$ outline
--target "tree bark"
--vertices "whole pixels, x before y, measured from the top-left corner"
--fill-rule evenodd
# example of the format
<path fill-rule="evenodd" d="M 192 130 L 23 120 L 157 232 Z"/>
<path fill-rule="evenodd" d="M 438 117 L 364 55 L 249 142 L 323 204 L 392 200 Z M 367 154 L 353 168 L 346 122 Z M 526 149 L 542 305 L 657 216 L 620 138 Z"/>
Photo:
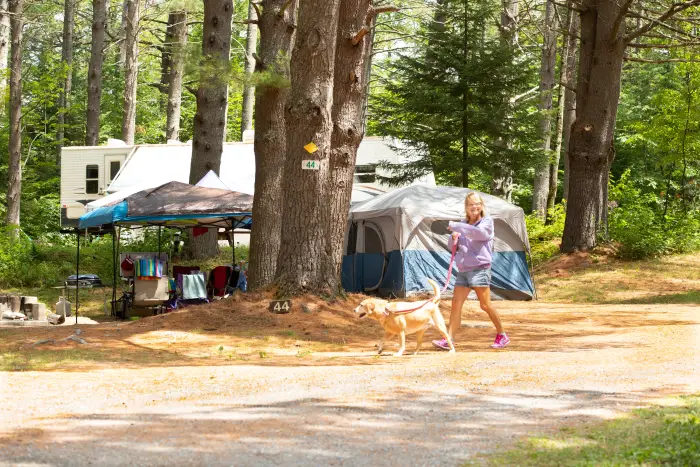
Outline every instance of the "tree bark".
<path fill-rule="evenodd" d="M 140 0 L 128 0 L 125 4 L 126 29 L 125 44 L 126 53 L 124 66 L 125 76 L 125 80 L 122 121 L 122 140 L 129 145 L 133 145 L 135 137 L 136 113 L 137 86 L 138 76 L 138 38 L 141 2 Z"/>
<path fill-rule="evenodd" d="M 189 180 L 192 184 L 197 183 L 210 169 L 219 175 L 226 127 L 226 119 L 231 39 L 231 31 L 233 8 L 232 0 L 209 0 L 204 5 L 204 17 L 202 51 L 203 58 L 201 66 L 202 72 L 196 96 L 197 108 L 194 120 L 192 152 Z M 194 258 L 204 258 L 214 256 L 218 250 L 216 239 L 216 229 L 210 229 L 210 233 L 201 237 L 194 238 L 190 236 L 186 251 L 188 256 Z"/>
<path fill-rule="evenodd" d="M 514 174 L 510 163 L 505 160 L 495 162 L 492 166 L 492 171 L 491 194 L 500 197 L 508 202 L 512 202 L 512 195 L 514 188 Z M 518 34 L 517 27 L 519 12 L 519 0 L 504 0 L 501 16 L 500 40 L 511 47 L 516 46 L 518 41 Z M 513 141 L 509 136 L 505 138 L 499 138 L 497 145 L 509 152 L 512 148 Z M 512 117 L 508 114 L 505 118 L 509 119 Z"/>
<path fill-rule="evenodd" d="M 64 8 L 62 50 L 62 63 L 65 68 L 66 76 L 63 85 L 63 89 L 59 97 L 57 120 L 57 133 L 56 137 L 57 149 L 57 165 L 60 165 L 61 148 L 64 144 L 66 117 L 70 108 L 70 100 L 72 88 L 73 46 L 75 23 L 75 7 L 78 0 L 65 0 Z"/>
<path fill-rule="evenodd" d="M 367 34 L 355 45 L 353 39 L 361 29 L 371 27 L 374 14 L 371 0 L 344 0 L 340 5 L 338 22 L 334 77 L 332 118 L 333 126 L 331 145 L 329 183 L 327 190 L 329 215 L 328 231 L 325 236 L 331 253 L 328 270 L 324 273 L 327 289 L 334 293 L 340 290 L 340 274 L 342 262 L 344 238 L 352 192 L 355 165 L 358 148 L 364 136 L 364 126 L 363 122 L 365 94 L 367 88 L 368 76 L 366 64 L 370 59 L 371 35 Z"/>
<path fill-rule="evenodd" d="M 260 86 L 256 89 L 255 110 L 255 159 L 256 163 L 254 200 L 248 278 L 251 289 L 259 289 L 270 285 L 275 277 L 281 239 L 283 193 L 282 189 L 286 147 L 285 108 L 289 92 L 288 86 L 271 85 Z M 287 4 L 287 0 L 264 0 L 262 4 L 262 14 L 259 20 L 261 70 L 289 79 L 289 56 L 292 49 L 295 35 L 296 12 L 298 5 L 297 0 Z"/>
<path fill-rule="evenodd" d="M 133 0 L 122 0 L 121 18 L 121 22 L 119 26 L 119 33 L 118 37 L 119 47 L 119 67 L 123 68 L 126 62 L 127 48 L 126 42 L 127 31 L 128 17 L 127 19 L 128 11 L 128 4 Z"/>
<path fill-rule="evenodd" d="M 183 75 L 184 71 L 186 47 L 188 30 L 187 25 L 187 11 L 170 12 L 168 22 L 168 31 L 166 35 L 166 43 L 163 45 L 168 52 L 169 60 L 169 68 L 167 76 L 167 94 L 168 92 L 167 105 L 166 140 L 179 140 Z"/>
<path fill-rule="evenodd" d="M 9 146 L 8 181 L 6 224 L 20 226 L 20 207 L 22 176 L 21 157 L 21 146 L 22 90 L 21 50 L 22 46 L 23 12 L 24 0 L 10 0 L 9 7 L 11 30 L 10 96 L 10 125 Z"/>
<path fill-rule="evenodd" d="M 103 54 L 105 39 L 105 32 L 107 16 L 106 5 L 106 0 L 93 0 L 92 38 L 91 43 L 91 54 L 88 73 L 88 96 L 86 122 L 86 146 L 95 146 L 99 144 L 100 126 L 100 106 L 102 90 L 102 76 Z"/>
<path fill-rule="evenodd" d="M 4 89 L 7 84 L 7 79 L 5 75 L 5 71 L 8 65 L 8 60 L 10 45 L 10 15 L 8 14 L 9 6 L 9 0 L 0 0 L 0 90 Z"/>
<path fill-rule="evenodd" d="M 254 55 L 257 49 L 257 40 L 258 26 L 251 21 L 259 20 L 253 5 L 253 0 L 249 0 L 248 17 L 249 22 L 247 25 L 245 71 L 246 81 L 243 92 L 241 126 L 241 139 L 244 132 L 253 128 L 254 96 L 255 89 L 249 81 L 255 69 L 255 60 Z"/>
<path fill-rule="evenodd" d="M 598 232 L 604 229 L 604 224 L 607 218 L 607 187 L 610 165 L 614 157 L 613 139 L 620 92 L 621 75 L 625 46 L 625 21 L 615 22 L 624 7 L 615 2 L 599 2 L 588 0 L 583 5 L 581 15 L 581 33 L 580 60 L 576 97 L 576 119 L 571 130 L 569 154 L 570 172 L 567 212 L 561 250 L 565 252 L 590 249 L 595 246 Z"/>
<path fill-rule="evenodd" d="M 284 174 L 284 207 L 282 227 L 282 242 L 278 263 L 277 273 L 280 290 L 284 293 L 294 294 L 309 291 L 317 293 L 328 292 L 324 275 L 328 271 L 331 254 L 325 236 L 328 231 L 328 180 L 331 147 L 333 88 L 338 16 L 340 0 L 300 0 L 299 25 L 291 65 L 291 91 L 285 114 L 286 121 L 295 123 L 287 126 L 287 156 Z M 302 160 L 313 160 L 319 165 L 318 170 L 302 170 Z M 303 147 L 313 142 L 318 149 L 310 155 Z"/>
<path fill-rule="evenodd" d="M 567 46 L 569 51 L 562 76 L 562 81 L 565 85 L 563 132 L 563 147 L 564 167 L 563 190 L 563 199 L 568 199 L 569 174 L 569 147 L 571 127 L 576 117 L 576 94 L 573 89 L 576 85 L 576 72 L 578 61 L 577 47 L 579 31 L 580 18 L 578 13 L 571 11 L 570 15 L 569 32 L 567 39 Z"/>
<path fill-rule="evenodd" d="M 549 162 L 551 154 L 551 132 L 553 93 L 555 82 L 556 54 L 556 26 L 555 9 L 553 0 L 547 0 L 543 29 L 543 43 L 540 74 L 540 126 L 542 141 L 542 152 L 535 164 L 535 176 L 533 190 L 533 213 L 544 219 L 546 215 L 547 201 L 549 186 Z"/>

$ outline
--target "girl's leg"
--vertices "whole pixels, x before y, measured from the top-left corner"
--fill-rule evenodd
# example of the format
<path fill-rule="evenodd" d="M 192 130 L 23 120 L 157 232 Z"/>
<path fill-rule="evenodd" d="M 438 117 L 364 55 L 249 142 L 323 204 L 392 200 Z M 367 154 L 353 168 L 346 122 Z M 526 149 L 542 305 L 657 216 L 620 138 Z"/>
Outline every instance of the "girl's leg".
<path fill-rule="evenodd" d="M 453 341 L 456 334 L 460 328 L 461 324 L 461 314 L 463 305 L 467 298 L 471 288 L 460 286 L 456 286 L 453 292 L 453 296 L 451 306 L 451 311 L 448 332 Z"/>
<path fill-rule="evenodd" d="M 488 287 L 474 287 L 475 292 L 479 300 L 481 309 L 487 313 L 492 322 L 496 328 L 498 334 L 504 334 L 501 320 L 499 315 L 496 309 L 491 305 L 490 288 Z"/>

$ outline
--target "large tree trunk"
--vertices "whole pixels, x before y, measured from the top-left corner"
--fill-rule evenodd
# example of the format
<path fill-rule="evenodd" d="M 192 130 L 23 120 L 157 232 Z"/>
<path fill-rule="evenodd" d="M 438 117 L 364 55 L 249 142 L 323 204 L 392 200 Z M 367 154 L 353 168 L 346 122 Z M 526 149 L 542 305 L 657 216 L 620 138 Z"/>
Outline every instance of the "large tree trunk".
<path fill-rule="evenodd" d="M 340 4 L 337 37 L 334 77 L 332 118 L 333 118 L 333 130 L 331 144 L 329 184 L 327 189 L 329 216 L 328 230 L 325 236 L 330 245 L 331 258 L 328 264 L 329 269 L 324 273 L 327 283 L 327 287 L 332 293 L 340 290 L 340 276 L 343 252 L 343 247 L 352 190 L 357 151 L 364 135 L 363 119 L 365 95 L 368 79 L 366 63 L 370 60 L 371 35 L 367 33 L 375 16 L 371 0 L 345 0 Z"/>
<path fill-rule="evenodd" d="M 60 165 L 60 161 L 61 149 L 64 144 L 66 117 L 69 111 L 70 105 L 70 99 L 72 88 L 73 45 L 75 22 L 75 7 L 78 0 L 65 0 L 64 9 L 62 49 L 62 63 L 66 70 L 66 76 L 63 85 L 63 89 L 60 95 L 58 105 L 56 143 L 57 141 L 57 165 Z"/>
<path fill-rule="evenodd" d="M 258 30 L 257 26 L 253 21 L 259 20 L 253 5 L 253 0 L 249 0 L 248 19 L 246 41 L 246 47 L 245 72 L 246 82 L 243 92 L 241 126 L 241 138 L 245 131 L 253 129 L 254 93 L 255 89 L 249 81 L 255 69 L 255 60 L 254 56 L 257 46 L 257 34 Z"/>
<path fill-rule="evenodd" d="M 286 147 L 285 108 L 289 91 L 288 86 L 268 85 L 256 88 L 255 111 L 255 159 L 256 163 L 253 217 L 250 248 L 249 281 L 251 289 L 258 289 L 269 285 L 275 278 L 281 239 L 283 193 L 282 189 Z M 296 15 L 298 1 L 294 0 L 290 3 L 286 0 L 264 0 L 262 4 L 262 15 L 259 19 L 261 71 L 270 72 L 288 79 L 289 54 L 293 47 Z"/>
<path fill-rule="evenodd" d="M 553 94 L 555 83 L 556 55 L 556 25 L 555 8 L 553 0 L 547 0 L 543 29 L 543 43 L 540 74 L 540 126 L 542 142 L 542 151 L 535 164 L 535 176 L 533 190 L 533 213 L 544 219 L 546 215 L 547 199 L 549 188 L 549 162 L 551 154 L 551 139 L 552 133 L 551 129 L 553 100 Z"/>
<path fill-rule="evenodd" d="M 8 182 L 6 221 L 7 225 L 20 226 L 20 205 L 22 176 L 21 157 L 21 129 L 22 107 L 22 87 L 21 56 L 24 0 L 9 0 L 9 10 L 11 17 L 11 52 L 10 75 L 10 124 L 9 147 Z"/>
<path fill-rule="evenodd" d="M 287 156 L 284 173 L 284 207 L 282 227 L 282 241 L 277 270 L 278 280 L 283 293 L 299 293 L 303 291 L 327 292 L 325 274 L 332 256 L 325 237 L 328 231 L 327 189 L 331 148 L 333 89 L 338 13 L 340 0 L 300 0 L 299 23 L 291 68 L 291 92 L 285 114 L 285 120 L 294 124 L 287 124 Z M 302 160 L 314 160 L 319 166 L 317 170 L 302 170 Z M 310 155 L 303 147 L 313 142 L 319 149 Z"/>
<path fill-rule="evenodd" d="M 7 83 L 7 80 L 5 74 L 8 64 L 8 60 L 10 45 L 10 15 L 8 14 L 9 4 L 9 0 L 0 0 L 0 90 L 4 89 Z"/>
<path fill-rule="evenodd" d="M 500 160 L 492 165 L 491 194 L 500 197 L 508 202 L 512 202 L 512 195 L 514 188 L 514 174 L 510 163 L 506 160 Z M 514 48 L 518 41 L 518 35 L 517 26 L 519 11 L 519 0 L 504 0 L 502 9 L 501 16 L 500 41 Z M 498 139 L 497 144 L 506 151 L 512 150 L 512 139 L 509 137 Z M 511 116 L 507 114 L 506 118 L 510 120 Z"/>
<path fill-rule="evenodd" d="M 196 96 L 197 108 L 194 120 L 192 152 L 189 180 L 192 184 L 197 183 L 210 169 L 219 175 L 226 127 L 226 120 L 231 38 L 231 31 L 233 8 L 232 0 L 208 0 L 204 5 L 204 20 L 202 50 L 203 59 L 201 67 L 203 70 Z M 195 238 L 191 236 L 185 253 L 191 258 L 204 258 L 214 256 L 217 252 L 216 229 L 210 229 L 209 234 Z"/>
<path fill-rule="evenodd" d="M 166 140 L 179 140 L 181 110 L 182 88 L 187 38 L 188 31 L 187 26 L 187 11 L 170 12 L 168 22 L 168 28 L 166 36 L 166 42 L 164 46 L 168 53 L 169 61 L 167 80 L 167 105 Z"/>
<path fill-rule="evenodd" d="M 138 70 L 138 38 L 140 14 L 140 0 L 130 0 L 125 2 L 126 12 L 126 33 L 125 42 L 126 54 L 124 67 L 125 75 L 125 80 L 122 121 L 122 139 L 126 144 L 130 145 L 134 144 L 136 119 L 136 109 Z"/>
<path fill-rule="evenodd" d="M 580 19 L 578 13 L 571 11 L 570 15 L 569 32 L 567 39 L 567 47 L 569 51 L 562 76 L 562 82 L 565 86 L 563 131 L 563 146 L 564 168 L 563 191 L 563 199 L 568 199 L 569 174 L 569 158 L 568 154 L 571 131 L 571 127 L 575 120 L 576 116 L 576 94 L 573 89 L 576 85 L 576 69 L 578 62 L 578 56 L 577 49 Z"/>
<path fill-rule="evenodd" d="M 93 10 L 91 52 L 88 75 L 88 96 L 86 122 L 86 146 L 95 146 L 99 144 L 100 124 L 100 106 L 102 90 L 102 76 L 103 54 L 105 39 L 105 32 L 107 16 L 106 5 L 106 0 L 93 0 Z"/>
<path fill-rule="evenodd" d="M 581 16 L 581 31 L 580 62 L 576 98 L 576 119 L 572 127 L 569 152 L 570 172 L 567 212 L 561 249 L 565 252 L 590 249 L 595 246 L 598 232 L 604 229 L 607 216 L 607 187 L 610 165 L 614 157 L 613 139 L 620 92 L 621 75 L 625 46 L 623 37 L 625 32 L 625 21 L 615 22 L 623 7 L 617 2 L 598 2 L 590 0 L 585 2 Z"/>

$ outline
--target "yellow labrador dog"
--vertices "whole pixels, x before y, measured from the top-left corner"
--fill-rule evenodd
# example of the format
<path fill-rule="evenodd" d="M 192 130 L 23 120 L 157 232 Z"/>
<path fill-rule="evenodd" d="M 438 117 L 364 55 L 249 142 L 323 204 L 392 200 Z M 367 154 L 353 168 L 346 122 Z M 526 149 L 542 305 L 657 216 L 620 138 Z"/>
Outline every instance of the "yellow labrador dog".
<path fill-rule="evenodd" d="M 406 335 L 415 333 L 417 338 L 416 355 L 420 349 L 425 331 L 432 326 L 436 327 L 439 331 L 450 344 L 450 353 L 455 353 L 453 343 L 448 334 L 446 326 L 438 305 L 440 298 L 440 290 L 437 284 L 433 280 L 427 279 L 434 291 L 434 298 L 425 302 L 394 302 L 373 298 L 365 299 L 354 311 L 361 318 L 370 317 L 378 321 L 385 331 L 384 335 L 379 344 L 378 353 L 382 353 L 385 341 L 397 334 L 400 336 L 400 347 L 394 355 L 401 356 L 405 350 L 405 341 Z"/>

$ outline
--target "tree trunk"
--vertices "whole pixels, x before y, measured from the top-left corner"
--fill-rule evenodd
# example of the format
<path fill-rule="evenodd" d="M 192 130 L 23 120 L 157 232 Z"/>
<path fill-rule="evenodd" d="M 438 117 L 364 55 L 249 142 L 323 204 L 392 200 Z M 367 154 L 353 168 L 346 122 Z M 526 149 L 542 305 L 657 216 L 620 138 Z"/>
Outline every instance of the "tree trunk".
<path fill-rule="evenodd" d="M 167 107 L 166 140 L 179 140 L 181 109 L 183 75 L 184 71 L 186 47 L 188 30 L 187 27 L 187 11 L 170 12 L 168 23 L 168 31 L 166 38 L 165 48 L 168 52 L 169 60 L 169 68 L 167 78 L 167 90 L 168 94 Z"/>
<path fill-rule="evenodd" d="M 258 26 L 251 21 L 259 20 L 253 5 L 253 0 L 249 0 L 247 32 L 246 39 L 246 52 L 245 69 L 246 83 L 244 87 L 243 95 L 241 125 L 241 139 L 244 132 L 253 128 L 254 95 L 255 89 L 249 81 L 255 69 L 255 60 L 254 55 L 257 49 L 257 40 Z"/>
<path fill-rule="evenodd" d="M 106 0 L 93 0 L 93 10 L 91 52 L 88 75 L 88 95 L 86 125 L 86 146 L 95 146 L 99 144 L 100 124 L 100 106 L 102 90 L 102 76 L 103 54 L 105 39 L 105 32 L 107 16 L 106 5 Z"/>
<path fill-rule="evenodd" d="M 60 165 L 60 161 L 61 149 L 64 144 L 66 117 L 70 108 L 70 100 L 72 88 L 73 45 L 75 22 L 75 7 L 78 0 L 65 0 L 64 9 L 64 17 L 62 47 L 62 63 L 65 68 L 66 76 L 63 85 L 63 89 L 59 97 L 57 120 L 57 133 L 56 137 L 57 147 L 57 165 Z"/>
<path fill-rule="evenodd" d="M 249 274 L 248 278 L 251 289 L 259 289 L 267 286 L 274 280 L 276 272 L 281 239 L 283 193 L 282 188 L 286 143 L 285 108 L 290 88 L 284 86 L 267 85 L 256 88 L 255 111 L 255 158 L 256 164 L 253 215 L 250 249 Z M 262 71 L 270 72 L 289 79 L 289 65 L 288 56 L 293 47 L 296 15 L 298 4 L 296 0 L 287 5 L 287 0 L 264 0 L 262 4 L 262 15 L 259 19 L 260 35 L 260 55 Z"/>
<path fill-rule="evenodd" d="M 514 188 L 514 174 L 510 162 L 505 160 L 495 162 L 492 166 L 492 171 L 491 194 L 500 197 L 508 202 L 512 202 L 512 195 Z M 517 27 L 519 12 L 519 0 L 507 0 L 503 2 L 503 9 L 501 12 L 501 18 L 500 41 L 513 47 L 518 43 L 518 34 Z M 508 152 L 512 150 L 512 140 L 509 136 L 505 138 L 499 138 L 496 144 Z M 507 120 L 513 117 L 506 115 Z"/>
<path fill-rule="evenodd" d="M 140 12 L 140 0 L 130 0 L 124 4 L 127 9 L 125 14 L 126 18 L 126 30 L 125 43 L 126 53 L 124 66 L 125 76 L 124 98 L 123 103 L 122 126 L 122 140 L 129 145 L 133 145 L 135 137 L 137 89 L 138 73 L 138 39 Z"/>
<path fill-rule="evenodd" d="M 11 16 L 11 52 L 10 75 L 10 125 L 9 146 L 8 181 L 6 224 L 20 226 L 20 208 L 22 173 L 21 160 L 21 129 L 22 107 L 22 81 L 21 58 L 24 0 L 9 0 L 9 12 Z"/>
<path fill-rule="evenodd" d="M 127 31 L 128 17 L 127 19 L 128 11 L 128 5 L 133 0 L 123 0 L 122 4 L 121 15 L 121 22 L 119 28 L 118 43 L 119 41 L 119 61 L 118 65 L 123 68 L 126 62 L 127 48 L 126 42 Z"/>
<path fill-rule="evenodd" d="M 329 216 L 328 231 L 325 236 L 331 253 L 328 270 L 324 273 L 327 289 L 334 293 L 340 290 L 340 275 L 342 262 L 344 238 L 352 192 L 354 172 L 358 148 L 364 136 L 364 126 L 363 122 L 365 95 L 369 78 L 366 63 L 370 60 L 371 36 L 368 32 L 360 41 L 354 40 L 361 31 L 370 29 L 374 15 L 371 0 L 344 0 L 340 5 L 338 22 L 334 77 L 332 118 L 333 126 L 331 145 L 329 184 L 327 189 Z"/>
<path fill-rule="evenodd" d="M 9 5 L 8 0 L 0 0 L 0 90 L 4 89 L 7 84 L 7 79 L 5 75 L 5 71 L 8 65 L 8 60 L 10 45 L 10 16 L 8 13 Z"/>
<path fill-rule="evenodd" d="M 562 76 L 562 82 L 566 85 L 564 102 L 563 141 L 564 172 L 563 187 L 563 199 L 568 199 L 569 172 L 569 155 L 568 157 L 571 127 L 575 120 L 576 116 L 576 93 L 571 89 L 576 87 L 576 70 L 578 62 L 577 45 L 578 41 L 580 18 L 578 13 L 571 11 L 570 15 L 569 32 L 567 39 L 567 47 L 569 51 Z"/>
<path fill-rule="evenodd" d="M 328 231 L 328 180 L 331 151 L 333 88 L 338 16 L 340 0 L 300 0 L 299 23 L 291 68 L 291 90 L 284 120 L 295 123 L 287 126 L 287 156 L 284 173 L 284 206 L 282 228 L 282 243 L 278 263 L 277 274 L 282 293 L 296 294 L 303 291 L 328 292 L 324 275 L 330 268 L 331 252 L 325 237 Z M 318 170 L 302 170 L 302 160 L 314 160 Z M 303 147 L 313 142 L 318 149 L 310 154 Z"/>
<path fill-rule="evenodd" d="M 535 164 L 535 176 L 533 190 L 533 213 L 544 219 L 546 215 L 547 199 L 549 188 L 549 162 L 551 154 L 551 132 L 553 93 L 555 82 L 556 56 L 556 21 L 554 4 L 553 0 L 547 0 L 543 31 L 543 43 L 540 74 L 540 126 L 542 141 L 542 152 Z"/>
<path fill-rule="evenodd" d="M 202 73 L 196 96 L 197 108 L 194 120 L 192 152 L 189 180 L 192 184 L 197 183 L 210 169 L 219 175 L 225 135 L 231 39 L 231 31 L 233 8 L 232 0 L 209 0 L 204 5 L 204 18 L 202 52 L 203 58 L 201 67 Z M 196 238 L 190 237 L 185 254 L 193 258 L 204 258 L 216 255 L 218 249 L 216 239 L 216 229 L 210 229 L 210 233 Z"/>
<path fill-rule="evenodd" d="M 597 234 L 603 229 L 607 216 L 607 187 L 610 165 L 614 157 L 613 139 L 620 92 L 621 75 L 625 46 L 624 37 L 625 21 L 615 22 L 623 7 L 616 2 L 597 2 L 590 0 L 585 3 L 581 15 L 581 31 L 580 62 L 576 98 L 576 119 L 571 130 L 569 156 L 570 170 L 567 212 L 561 250 L 565 252 L 592 249 L 596 244 Z"/>

